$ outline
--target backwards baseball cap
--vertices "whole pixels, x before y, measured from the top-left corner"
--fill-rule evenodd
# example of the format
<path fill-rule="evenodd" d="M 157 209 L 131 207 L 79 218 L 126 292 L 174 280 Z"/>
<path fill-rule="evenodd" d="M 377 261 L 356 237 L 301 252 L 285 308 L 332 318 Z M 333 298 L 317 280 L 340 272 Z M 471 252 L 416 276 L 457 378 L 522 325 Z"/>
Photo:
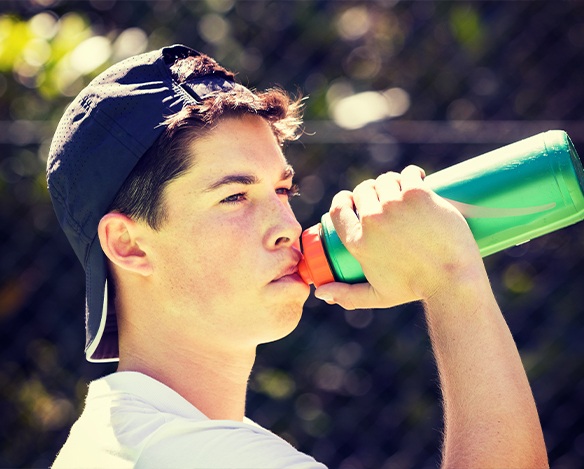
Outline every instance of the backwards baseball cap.
<path fill-rule="evenodd" d="M 87 360 L 94 362 L 117 361 L 119 352 L 117 322 L 113 302 L 107 302 L 107 263 L 97 235 L 99 221 L 107 212 L 120 188 L 139 160 L 164 131 L 163 121 L 188 105 L 195 104 L 214 94 L 236 90 L 251 91 L 220 73 L 193 77 L 181 84 L 172 77 L 170 68 L 177 59 L 202 54 L 183 45 L 174 45 L 132 57 L 112 66 L 93 80 L 68 107 L 58 126 L 51 145 L 47 168 L 48 187 L 59 222 L 82 265 L 86 274 L 86 342 L 85 351 Z"/>

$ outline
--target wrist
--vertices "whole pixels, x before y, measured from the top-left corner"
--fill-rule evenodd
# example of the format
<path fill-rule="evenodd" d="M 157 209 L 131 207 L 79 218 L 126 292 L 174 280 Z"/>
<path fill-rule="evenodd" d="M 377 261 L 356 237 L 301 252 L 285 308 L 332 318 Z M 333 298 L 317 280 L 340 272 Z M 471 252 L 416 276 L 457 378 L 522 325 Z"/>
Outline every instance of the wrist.
<path fill-rule="evenodd" d="M 421 295 L 422 300 L 427 307 L 436 304 L 441 305 L 462 302 L 466 304 L 471 300 L 487 296 L 492 296 L 492 292 L 489 280 L 481 258 L 465 264 L 461 263 L 445 265 L 441 268 L 435 282 L 426 294 Z"/>

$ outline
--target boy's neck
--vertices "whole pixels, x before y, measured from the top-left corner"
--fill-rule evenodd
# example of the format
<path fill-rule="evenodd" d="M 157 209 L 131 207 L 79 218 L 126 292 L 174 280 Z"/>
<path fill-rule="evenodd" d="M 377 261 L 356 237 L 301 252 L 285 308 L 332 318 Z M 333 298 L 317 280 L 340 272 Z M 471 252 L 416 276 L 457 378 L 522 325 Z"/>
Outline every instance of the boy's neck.
<path fill-rule="evenodd" d="M 163 383 L 178 393 L 208 417 L 212 419 L 242 421 L 245 414 L 245 405 L 248 379 L 255 359 L 255 349 L 249 353 L 230 354 L 226 353 L 218 354 L 215 350 L 211 353 L 202 353 L 198 350 L 191 351 L 183 350 L 178 353 L 175 347 L 172 351 L 172 356 L 168 356 L 164 351 L 152 352 L 157 349 L 150 344 L 147 359 L 135 353 L 128 354 L 121 350 L 118 371 L 134 371 L 143 373 Z M 170 347 L 165 348 L 170 353 Z"/>

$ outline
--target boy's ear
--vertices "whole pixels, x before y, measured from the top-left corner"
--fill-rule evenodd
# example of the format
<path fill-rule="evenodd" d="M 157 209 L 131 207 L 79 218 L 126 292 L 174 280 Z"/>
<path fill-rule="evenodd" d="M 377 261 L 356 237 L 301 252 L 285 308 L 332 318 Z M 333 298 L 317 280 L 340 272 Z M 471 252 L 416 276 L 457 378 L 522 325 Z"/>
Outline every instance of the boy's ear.
<path fill-rule="evenodd" d="M 152 268 L 150 260 L 141 242 L 141 235 L 144 228 L 127 216 L 116 212 L 110 212 L 101 218 L 98 228 L 98 234 L 100 243 L 103 251 L 111 262 L 122 269 L 144 276 L 148 276 L 152 272 Z"/>

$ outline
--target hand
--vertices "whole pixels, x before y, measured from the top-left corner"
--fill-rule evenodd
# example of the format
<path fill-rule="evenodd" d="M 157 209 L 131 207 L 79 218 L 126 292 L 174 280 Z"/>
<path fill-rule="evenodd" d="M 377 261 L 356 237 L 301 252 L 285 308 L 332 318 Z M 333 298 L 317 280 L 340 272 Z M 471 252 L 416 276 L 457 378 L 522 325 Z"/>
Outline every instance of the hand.
<path fill-rule="evenodd" d="M 338 303 L 346 309 L 388 307 L 416 300 L 423 300 L 443 395 L 445 422 L 445 434 L 443 452 L 443 467 L 548 467 L 544 440 L 535 405 L 516 346 L 491 290 L 477 245 L 464 218 L 452 205 L 428 189 L 424 182 L 424 173 L 420 168 L 409 166 L 401 173 L 387 173 L 362 183 L 352 192 L 341 192 L 332 200 L 331 218 L 341 240 L 349 251 L 361 264 L 368 283 L 353 285 L 333 282 L 316 288 L 315 295 L 331 303 Z"/>
<path fill-rule="evenodd" d="M 477 273 L 485 279 L 483 264 L 476 243 L 464 218 L 452 205 L 432 192 L 424 183 L 425 171 L 415 166 L 409 166 L 400 173 L 389 172 L 381 175 L 375 180 L 367 180 L 358 185 L 353 192 L 343 191 L 336 195 L 331 203 L 330 216 L 341 240 L 352 255 L 360 262 L 368 283 L 353 285 L 334 283 L 321 286 L 315 292 L 316 296 L 330 303 L 337 303 L 347 309 L 364 308 L 383 308 L 418 300 L 426 300 L 457 282 L 474 279 Z"/>

